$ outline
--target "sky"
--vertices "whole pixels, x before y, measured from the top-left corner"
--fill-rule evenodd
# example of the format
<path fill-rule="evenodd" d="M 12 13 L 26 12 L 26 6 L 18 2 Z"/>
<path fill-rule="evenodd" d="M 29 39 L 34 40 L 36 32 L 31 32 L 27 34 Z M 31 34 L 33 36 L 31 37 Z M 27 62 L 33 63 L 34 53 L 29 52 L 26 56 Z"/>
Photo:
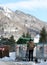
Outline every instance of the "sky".
<path fill-rule="evenodd" d="M 0 0 L 0 6 L 5 6 L 9 8 L 14 11 L 19 10 L 24 12 L 28 14 L 30 14 L 34 16 L 43 21 L 47 22 L 47 0 Z"/>

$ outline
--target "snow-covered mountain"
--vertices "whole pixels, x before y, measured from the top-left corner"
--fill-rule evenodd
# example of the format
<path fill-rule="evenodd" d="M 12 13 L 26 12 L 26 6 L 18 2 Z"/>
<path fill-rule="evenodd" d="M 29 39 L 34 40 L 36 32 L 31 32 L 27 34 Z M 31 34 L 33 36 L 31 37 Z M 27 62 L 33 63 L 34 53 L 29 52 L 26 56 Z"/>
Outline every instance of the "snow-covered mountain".
<path fill-rule="evenodd" d="M 1 7 L 0 5 L 0 37 L 1 35 L 5 37 L 11 37 L 9 36 L 14 35 L 15 39 L 18 39 L 22 34 L 24 31 L 26 34 L 27 31 L 30 32 L 32 37 L 33 37 L 38 34 L 39 34 L 39 33 L 43 26 L 45 26 L 47 30 L 47 23 L 44 22 L 40 20 L 35 17 L 25 13 L 21 11 L 17 10 L 15 12 L 6 7 Z"/>
<path fill-rule="evenodd" d="M 11 20 L 12 12 L 9 8 L 5 7 L 0 7 L 0 11 L 2 11 L 4 15 L 10 18 Z"/>

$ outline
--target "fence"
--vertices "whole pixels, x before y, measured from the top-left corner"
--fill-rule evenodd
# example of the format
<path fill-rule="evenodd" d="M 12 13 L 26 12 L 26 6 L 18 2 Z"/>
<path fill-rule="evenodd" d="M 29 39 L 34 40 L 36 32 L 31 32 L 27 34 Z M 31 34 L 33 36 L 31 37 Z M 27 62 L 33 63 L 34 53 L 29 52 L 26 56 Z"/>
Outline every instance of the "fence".
<path fill-rule="evenodd" d="M 27 44 L 17 44 L 16 47 L 16 58 L 23 58 L 21 59 L 25 58 L 27 49 Z"/>
<path fill-rule="evenodd" d="M 36 51 L 36 57 L 39 58 L 43 59 L 47 59 L 47 44 L 40 43 L 42 44 L 37 44 Z"/>

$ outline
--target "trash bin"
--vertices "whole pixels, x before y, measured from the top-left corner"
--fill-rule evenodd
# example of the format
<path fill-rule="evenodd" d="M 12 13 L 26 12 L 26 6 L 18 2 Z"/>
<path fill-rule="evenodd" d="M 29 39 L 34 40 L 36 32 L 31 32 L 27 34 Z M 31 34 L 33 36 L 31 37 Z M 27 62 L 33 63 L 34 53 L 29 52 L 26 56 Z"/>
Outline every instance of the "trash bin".
<path fill-rule="evenodd" d="M 27 48 L 27 44 L 17 44 L 16 47 L 16 58 L 19 59 L 25 59 Z"/>

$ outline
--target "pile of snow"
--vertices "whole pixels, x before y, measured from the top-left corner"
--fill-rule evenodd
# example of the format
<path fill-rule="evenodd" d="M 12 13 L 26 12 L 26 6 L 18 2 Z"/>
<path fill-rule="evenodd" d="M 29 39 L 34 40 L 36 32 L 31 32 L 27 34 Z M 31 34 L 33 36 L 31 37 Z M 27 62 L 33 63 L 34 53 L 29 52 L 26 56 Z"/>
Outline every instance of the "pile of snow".
<path fill-rule="evenodd" d="M 9 57 L 4 57 L 0 60 L 5 61 L 10 61 L 13 60 Z"/>

